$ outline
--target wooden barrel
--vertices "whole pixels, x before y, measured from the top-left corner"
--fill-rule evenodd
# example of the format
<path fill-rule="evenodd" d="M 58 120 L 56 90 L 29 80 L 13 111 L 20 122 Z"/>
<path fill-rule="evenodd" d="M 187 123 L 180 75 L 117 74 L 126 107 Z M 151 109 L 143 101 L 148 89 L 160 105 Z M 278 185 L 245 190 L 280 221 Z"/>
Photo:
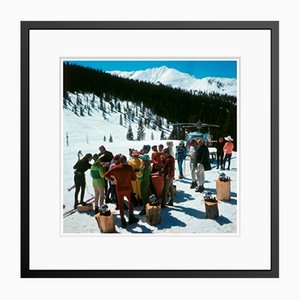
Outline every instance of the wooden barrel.
<path fill-rule="evenodd" d="M 101 232 L 106 233 L 114 233 L 115 231 L 115 227 L 114 214 L 112 213 L 108 216 L 100 215 L 102 214 L 98 213 L 95 216 L 95 218 L 97 222 L 99 228 Z"/>
<path fill-rule="evenodd" d="M 153 184 L 154 184 L 155 190 L 157 194 L 158 197 L 159 195 L 159 198 L 162 194 L 164 181 L 163 183 L 163 176 L 161 176 L 157 174 L 156 175 L 155 173 L 151 175 Z"/>
<path fill-rule="evenodd" d="M 231 186 L 231 182 L 230 180 L 226 181 L 222 181 L 218 179 L 217 181 L 216 179 L 216 196 L 217 200 L 223 201 L 224 200 L 230 200 Z"/>
<path fill-rule="evenodd" d="M 149 203 L 147 204 L 146 205 L 146 220 L 148 224 L 152 225 L 159 224 L 161 220 L 161 205 L 150 205 Z"/>
<path fill-rule="evenodd" d="M 218 201 L 216 200 L 204 200 L 206 213 L 206 218 L 213 219 L 217 219 L 219 216 L 218 205 Z"/>

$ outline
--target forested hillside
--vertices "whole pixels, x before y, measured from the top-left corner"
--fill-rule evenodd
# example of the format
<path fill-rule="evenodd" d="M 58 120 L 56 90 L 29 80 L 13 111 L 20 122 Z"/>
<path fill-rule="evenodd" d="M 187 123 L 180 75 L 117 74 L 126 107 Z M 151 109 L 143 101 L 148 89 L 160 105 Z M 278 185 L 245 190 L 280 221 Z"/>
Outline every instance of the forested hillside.
<path fill-rule="evenodd" d="M 229 134 L 236 140 L 237 120 L 237 108 L 236 97 L 212 93 L 208 94 L 194 91 L 190 92 L 178 88 L 174 88 L 160 84 L 155 84 L 118 77 L 102 71 L 71 64 L 65 62 L 63 80 L 64 98 L 67 98 L 68 92 L 77 93 L 90 93 L 94 94 L 108 102 L 118 98 L 121 101 L 129 101 L 133 103 L 140 104 L 144 107 L 151 110 L 155 114 L 166 119 L 171 123 L 184 122 L 202 122 L 216 124 L 221 127 L 213 129 L 213 136 L 221 135 L 225 136 Z M 180 132 L 181 136 L 178 138 L 183 138 L 185 132 Z"/>

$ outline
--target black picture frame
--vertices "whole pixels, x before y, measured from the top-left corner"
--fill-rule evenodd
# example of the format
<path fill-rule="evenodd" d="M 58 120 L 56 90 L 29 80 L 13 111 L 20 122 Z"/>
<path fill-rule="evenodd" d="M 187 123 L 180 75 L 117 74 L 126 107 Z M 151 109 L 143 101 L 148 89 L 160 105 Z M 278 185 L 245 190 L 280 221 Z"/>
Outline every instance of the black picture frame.
<path fill-rule="evenodd" d="M 279 278 L 279 272 L 279 21 L 274 21 L 21 21 L 21 31 L 21 147 L 21 256 L 20 277 L 25 278 L 151 278 Z M 271 84 L 270 123 L 271 151 L 270 155 L 271 175 L 271 202 L 270 221 L 271 233 L 270 248 L 271 266 L 270 270 L 214 270 L 123 270 L 51 270 L 36 270 L 30 269 L 30 152 L 30 95 L 29 91 L 30 83 L 30 32 L 38 30 L 127 30 L 125 29 L 136 30 L 241 30 L 269 30 L 271 38 L 270 71 Z"/>

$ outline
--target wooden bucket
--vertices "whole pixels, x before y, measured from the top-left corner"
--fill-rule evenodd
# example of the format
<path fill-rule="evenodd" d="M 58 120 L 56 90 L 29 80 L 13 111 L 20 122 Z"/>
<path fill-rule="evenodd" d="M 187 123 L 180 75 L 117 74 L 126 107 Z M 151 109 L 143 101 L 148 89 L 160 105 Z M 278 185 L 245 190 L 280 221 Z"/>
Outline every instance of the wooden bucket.
<path fill-rule="evenodd" d="M 159 224 L 161 220 L 161 205 L 150 205 L 149 203 L 147 204 L 146 205 L 146 220 L 148 224 L 152 225 Z"/>
<path fill-rule="evenodd" d="M 206 213 L 206 218 L 213 219 L 217 219 L 219 216 L 218 206 L 218 202 L 217 200 L 213 201 L 204 200 Z"/>
<path fill-rule="evenodd" d="M 222 181 L 218 179 L 217 181 L 216 179 L 216 196 L 217 200 L 223 201 L 224 200 L 230 200 L 231 186 L 231 182 L 230 180 L 226 181 Z"/>
<path fill-rule="evenodd" d="M 80 203 L 77 207 L 77 211 L 80 213 L 88 212 L 93 210 L 93 205 L 94 204 L 90 203 L 86 205 L 81 205 Z"/>
<path fill-rule="evenodd" d="M 102 214 L 98 213 L 95 216 L 95 218 L 97 222 L 99 228 L 101 232 L 106 233 L 114 233 L 115 231 L 115 226 L 114 215 L 111 211 L 111 214 L 108 216 L 100 215 Z"/>

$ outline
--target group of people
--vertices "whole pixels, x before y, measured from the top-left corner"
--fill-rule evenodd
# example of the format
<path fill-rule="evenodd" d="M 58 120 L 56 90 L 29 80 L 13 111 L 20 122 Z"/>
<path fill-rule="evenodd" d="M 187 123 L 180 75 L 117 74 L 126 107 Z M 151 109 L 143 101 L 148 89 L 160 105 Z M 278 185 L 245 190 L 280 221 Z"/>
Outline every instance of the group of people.
<path fill-rule="evenodd" d="M 151 176 L 152 173 L 158 173 L 163 176 L 163 189 L 161 197 L 161 206 L 163 209 L 166 205 L 173 205 L 173 194 L 170 192 L 175 174 L 175 158 L 170 154 L 172 143 L 165 148 L 162 144 L 158 146 L 152 146 L 152 153 L 149 157 L 150 145 L 144 145 L 140 151 L 133 149 L 129 149 L 129 154 L 130 158 L 128 161 L 126 156 L 122 154 L 114 155 L 103 146 L 99 146 L 100 154 L 95 154 L 87 153 L 84 157 L 80 157 L 80 151 L 78 154 L 78 160 L 74 166 L 75 199 L 74 208 L 76 209 L 79 204 L 86 205 L 84 201 L 84 196 L 86 184 L 85 176 L 85 172 L 90 169 L 90 173 L 95 194 L 95 213 L 98 213 L 101 206 L 105 203 L 115 202 L 120 212 L 121 222 L 123 229 L 127 226 L 124 214 L 124 210 L 129 210 L 128 223 L 131 224 L 138 222 L 139 219 L 134 215 L 134 206 L 141 204 L 143 207 L 139 215 L 146 215 L 146 207 L 149 197 L 149 190 L 158 198 Z M 124 202 L 125 196 L 128 201 L 128 208 Z M 77 199 L 80 191 L 80 201 Z"/>
<path fill-rule="evenodd" d="M 78 160 L 74 166 L 75 199 L 74 209 L 80 204 L 85 206 L 84 197 L 86 183 L 85 176 L 85 172 L 90 169 L 90 173 L 95 194 L 95 213 L 98 213 L 101 206 L 105 203 L 115 203 L 120 212 L 121 223 L 123 228 L 126 228 L 127 224 L 125 217 L 125 210 L 129 210 L 128 215 L 128 224 L 138 223 L 139 219 L 134 214 L 134 206 L 142 205 L 142 209 L 139 214 L 146 215 L 146 204 L 148 203 L 149 193 L 153 194 L 157 200 L 159 197 L 152 179 L 152 174 L 155 173 L 162 176 L 163 184 L 160 203 L 162 208 L 173 205 L 174 196 L 173 189 L 173 182 L 175 178 L 175 160 L 176 158 L 179 174 L 179 179 L 183 178 L 183 162 L 188 154 L 190 158 L 190 167 L 192 182 L 190 187 L 195 189 L 196 192 L 204 192 L 205 172 L 211 169 L 208 147 L 203 139 L 190 140 L 189 152 L 183 140 L 176 147 L 174 153 L 172 141 L 166 142 L 166 148 L 163 144 L 157 145 L 144 145 L 141 150 L 129 149 L 129 160 L 125 155 L 121 154 L 114 155 L 102 145 L 99 148 L 99 153 L 95 154 L 87 153 L 83 158 L 81 152 L 78 153 Z M 230 161 L 233 148 L 233 144 L 230 136 L 224 139 L 228 141 L 222 145 L 222 156 L 219 151 L 222 143 L 221 138 L 219 138 L 217 149 L 217 167 L 225 168 L 225 162 L 228 161 L 228 170 L 230 167 Z M 125 196 L 128 201 L 128 208 L 124 201 Z M 148 153 L 152 150 L 151 157 Z M 80 202 L 78 199 L 80 190 Z"/>

